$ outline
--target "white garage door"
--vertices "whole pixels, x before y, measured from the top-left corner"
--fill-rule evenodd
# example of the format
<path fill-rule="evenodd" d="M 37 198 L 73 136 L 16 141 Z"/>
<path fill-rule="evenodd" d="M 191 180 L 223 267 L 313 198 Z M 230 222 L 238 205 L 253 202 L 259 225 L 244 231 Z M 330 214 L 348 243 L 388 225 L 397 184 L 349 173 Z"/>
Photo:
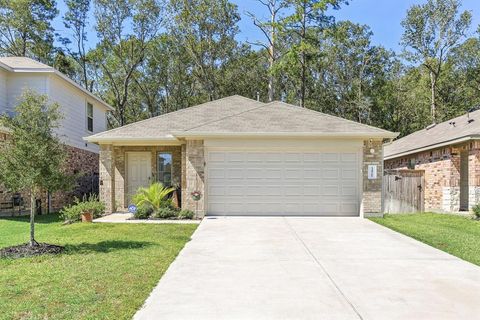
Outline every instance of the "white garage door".
<path fill-rule="evenodd" d="M 207 214 L 212 215 L 270 215 L 359 216 L 359 159 L 359 152 L 345 152 L 341 153 L 325 152 L 255 152 L 209 151 L 207 158 Z"/>

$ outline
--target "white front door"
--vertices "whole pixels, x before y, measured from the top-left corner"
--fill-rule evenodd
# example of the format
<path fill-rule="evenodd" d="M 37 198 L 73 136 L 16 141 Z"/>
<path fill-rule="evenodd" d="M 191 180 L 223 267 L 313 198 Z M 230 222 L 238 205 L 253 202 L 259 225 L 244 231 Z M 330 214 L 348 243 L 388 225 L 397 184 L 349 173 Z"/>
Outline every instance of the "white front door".
<path fill-rule="evenodd" d="M 151 152 L 127 152 L 127 199 L 128 203 L 127 205 L 131 204 L 131 198 L 136 192 L 140 187 L 145 187 L 150 185 L 151 179 Z"/>
<path fill-rule="evenodd" d="M 360 204 L 360 153 L 355 150 L 348 152 L 254 152 L 213 151 L 208 153 L 207 165 L 208 169 L 207 179 L 208 215 L 269 215 L 330 216 L 358 216 Z"/>

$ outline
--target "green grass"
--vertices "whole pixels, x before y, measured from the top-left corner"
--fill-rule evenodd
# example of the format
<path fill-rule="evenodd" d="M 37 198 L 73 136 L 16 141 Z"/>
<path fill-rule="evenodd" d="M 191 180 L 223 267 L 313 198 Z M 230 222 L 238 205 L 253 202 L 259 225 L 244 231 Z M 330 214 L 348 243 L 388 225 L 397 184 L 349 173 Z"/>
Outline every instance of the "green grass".
<path fill-rule="evenodd" d="M 480 266 L 480 222 L 467 217 L 443 214 L 425 213 L 420 213 L 416 214 L 409 214 L 387 215 L 383 218 L 371 218 L 371 220 L 382 225 L 406 235 L 472 263 Z"/>
<path fill-rule="evenodd" d="M 37 241 L 66 246 L 66 252 L 57 256 L 49 255 L 39 257 L 16 259 L 0 259 L 0 319 L 130 319 L 141 306 L 155 285 L 190 237 L 197 227 L 193 224 L 82 224 L 62 225 L 57 215 L 37 216 L 36 233 Z M 0 248 L 28 242 L 29 225 L 27 218 L 0 218 Z"/>

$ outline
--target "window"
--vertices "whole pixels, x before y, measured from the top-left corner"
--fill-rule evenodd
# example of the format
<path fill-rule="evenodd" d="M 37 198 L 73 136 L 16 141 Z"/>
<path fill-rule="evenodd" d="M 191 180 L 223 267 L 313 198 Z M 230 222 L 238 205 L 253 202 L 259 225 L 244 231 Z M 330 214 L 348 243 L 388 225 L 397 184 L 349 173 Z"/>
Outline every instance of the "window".
<path fill-rule="evenodd" d="M 87 116 L 87 129 L 88 131 L 93 132 L 93 106 L 92 104 L 87 102 L 87 106 L 86 110 Z"/>
<path fill-rule="evenodd" d="M 415 158 L 410 158 L 408 163 L 407 165 L 408 169 L 413 169 L 411 170 L 415 169 L 415 166 L 416 162 Z"/>
<path fill-rule="evenodd" d="M 160 182 L 165 186 L 170 187 L 172 184 L 172 154 L 170 153 L 160 153 L 158 154 L 157 163 L 157 178 L 158 182 Z"/>

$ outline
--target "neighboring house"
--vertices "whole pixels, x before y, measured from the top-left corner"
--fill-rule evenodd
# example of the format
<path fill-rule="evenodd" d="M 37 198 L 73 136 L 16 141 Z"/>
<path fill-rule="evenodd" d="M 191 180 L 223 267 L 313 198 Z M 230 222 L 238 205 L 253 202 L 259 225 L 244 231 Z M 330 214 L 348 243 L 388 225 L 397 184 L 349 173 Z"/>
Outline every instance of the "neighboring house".
<path fill-rule="evenodd" d="M 384 130 L 280 102 L 263 103 L 239 96 L 232 96 L 131 124 L 85 138 L 86 140 L 100 145 L 100 197 L 106 203 L 107 211 L 125 210 L 138 187 L 149 185 L 153 180 L 182 188 L 181 206 L 196 212 L 197 216 L 210 215 L 317 215 L 347 216 L 377 215 L 381 213 L 383 150 L 383 140 L 395 138 L 397 134 Z M 197 203 L 190 194 L 197 190 L 203 195 Z"/>
<path fill-rule="evenodd" d="M 28 58 L 22 57 L 0 57 L 0 114 L 14 115 L 15 108 L 23 92 L 28 89 L 47 96 L 51 102 L 57 102 L 60 106 L 60 111 L 63 116 L 60 128 L 56 131 L 67 147 L 68 155 L 67 163 L 69 172 L 84 175 L 79 179 L 75 191 L 67 193 L 59 193 L 50 196 L 50 204 L 52 209 L 58 209 L 71 200 L 73 195 L 80 195 L 90 192 L 95 186 L 95 180 L 98 175 L 98 157 L 99 149 L 97 145 L 85 142 L 82 138 L 86 135 L 98 133 L 106 130 L 106 114 L 112 107 L 58 71 L 51 67 Z M 13 194 L 0 187 L 0 202 L 4 207 L 8 207 L 8 203 L 12 198 Z M 0 142 L 6 138 L 5 130 L 0 128 Z M 42 195 L 43 205 L 46 205 L 46 195 Z"/>
<path fill-rule="evenodd" d="M 430 211 L 453 212 L 466 211 L 480 201 L 480 111 L 475 111 L 453 119 L 428 127 L 397 140 L 390 144 L 385 146 L 385 169 L 414 169 L 425 170 L 425 210 Z"/>

